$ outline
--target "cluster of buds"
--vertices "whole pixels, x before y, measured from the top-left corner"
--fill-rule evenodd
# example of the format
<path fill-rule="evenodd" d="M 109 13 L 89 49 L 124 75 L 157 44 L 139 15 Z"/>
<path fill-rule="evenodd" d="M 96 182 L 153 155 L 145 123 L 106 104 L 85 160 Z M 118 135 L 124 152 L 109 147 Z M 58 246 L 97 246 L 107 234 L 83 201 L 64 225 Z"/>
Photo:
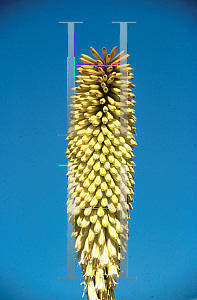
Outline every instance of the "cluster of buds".
<path fill-rule="evenodd" d="M 136 122 L 135 112 L 133 108 L 135 104 L 135 95 L 131 92 L 135 85 L 129 81 L 133 79 L 132 69 L 129 64 L 119 64 L 130 56 L 123 51 L 114 58 L 118 47 L 114 47 L 109 55 L 104 46 L 102 50 L 103 58 L 91 47 L 90 49 L 95 59 L 83 54 L 80 60 L 85 64 L 76 70 L 81 74 L 76 77 L 78 86 L 72 89 L 76 94 L 70 97 L 72 101 L 71 108 L 70 126 L 66 140 L 70 142 L 66 153 L 68 160 L 68 190 L 67 211 L 69 215 L 69 221 L 74 226 L 72 235 L 76 240 L 75 247 L 78 253 L 77 258 L 81 267 L 83 276 L 84 292 L 87 287 L 87 300 L 110 300 L 115 299 L 114 290 L 117 284 L 116 278 L 120 276 L 120 263 L 123 258 L 128 237 L 128 219 L 130 219 L 129 210 L 133 209 L 132 205 L 134 192 L 134 174 L 133 149 L 137 144 L 134 137 L 135 131 L 134 123 Z"/>

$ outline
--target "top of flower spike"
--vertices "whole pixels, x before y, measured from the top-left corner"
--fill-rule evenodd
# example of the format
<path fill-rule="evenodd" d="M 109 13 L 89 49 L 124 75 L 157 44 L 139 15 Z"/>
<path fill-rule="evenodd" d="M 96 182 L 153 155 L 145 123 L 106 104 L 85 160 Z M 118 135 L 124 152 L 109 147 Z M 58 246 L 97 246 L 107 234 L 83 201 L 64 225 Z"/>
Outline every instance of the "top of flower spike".
<path fill-rule="evenodd" d="M 115 57 L 113 56 L 116 54 L 117 50 L 117 46 L 115 46 L 112 50 L 110 54 L 107 55 L 107 50 L 104 46 L 102 49 L 103 59 L 101 57 L 93 47 L 90 47 L 90 49 L 92 53 L 97 60 L 96 60 L 92 58 L 87 55 L 81 54 L 82 58 L 80 58 L 81 61 L 87 64 L 94 65 L 117 65 L 122 61 L 123 61 L 129 57 L 131 55 L 123 55 L 125 54 L 125 50 L 121 52 Z"/>

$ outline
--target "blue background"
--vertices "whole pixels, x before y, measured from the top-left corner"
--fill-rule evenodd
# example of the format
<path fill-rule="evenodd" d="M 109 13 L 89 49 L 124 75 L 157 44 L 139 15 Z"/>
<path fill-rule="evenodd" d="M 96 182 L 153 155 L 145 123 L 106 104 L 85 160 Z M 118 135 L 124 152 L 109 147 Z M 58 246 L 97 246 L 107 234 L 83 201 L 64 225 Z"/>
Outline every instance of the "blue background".
<path fill-rule="evenodd" d="M 115 291 L 116 299 L 143 300 L 151 299 L 168 300 L 185 300 L 197 297 L 197 233 L 196 229 L 197 147 L 197 24 L 197 1 L 134 0 L 130 1 L 39 1 L 0 1 L 0 47 L 1 51 L 0 98 L 1 127 L 0 131 L 1 175 L 0 189 L 1 193 L 1 207 L 0 300 L 45 300 L 81 299 L 83 288 L 80 284 L 82 280 L 58 280 L 59 276 L 66 276 L 67 240 L 67 228 L 66 201 L 67 193 L 66 168 L 57 165 L 67 163 L 65 154 L 67 142 L 57 135 L 66 133 L 67 115 L 67 25 L 57 23 L 61 21 L 81 21 L 85 23 L 75 25 L 75 48 L 76 64 L 80 63 L 79 57 L 82 53 L 90 55 L 89 47 L 93 46 L 100 54 L 104 45 L 110 51 L 116 44 L 119 48 L 119 24 L 112 24 L 111 21 L 137 21 L 128 25 L 128 44 L 129 62 L 133 68 L 136 99 L 137 135 L 136 139 L 139 146 L 135 148 L 135 196 L 134 209 L 131 213 L 129 245 L 129 276 L 136 276 L 137 280 L 120 280 L 118 287 Z M 76 274 L 80 273 L 79 266 Z"/>

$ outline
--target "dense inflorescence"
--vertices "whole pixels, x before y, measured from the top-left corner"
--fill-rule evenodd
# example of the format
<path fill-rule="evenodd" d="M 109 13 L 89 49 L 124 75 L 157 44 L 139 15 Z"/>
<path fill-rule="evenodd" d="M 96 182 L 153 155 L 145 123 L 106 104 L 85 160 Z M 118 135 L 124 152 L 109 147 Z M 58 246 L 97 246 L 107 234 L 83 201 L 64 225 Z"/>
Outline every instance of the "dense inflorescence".
<path fill-rule="evenodd" d="M 105 46 L 102 50 L 103 60 L 92 46 L 90 50 L 96 59 L 82 54 L 81 62 L 86 63 L 76 70 L 81 74 L 76 77 L 78 86 L 72 89 L 76 94 L 70 97 L 72 101 L 71 108 L 70 126 L 66 140 L 70 142 L 66 153 L 68 160 L 68 194 L 67 209 L 69 216 L 69 220 L 73 225 L 73 231 L 72 236 L 76 238 L 75 247 L 78 253 L 77 258 L 81 267 L 83 276 L 84 292 L 87 286 L 87 299 L 92 300 L 99 299 L 108 300 L 115 299 L 114 290 L 117 284 L 116 280 L 120 272 L 120 263 L 123 257 L 128 237 L 128 222 L 121 224 L 121 218 L 130 220 L 129 210 L 133 209 L 132 205 L 134 192 L 133 147 L 137 145 L 134 137 L 136 117 L 134 115 L 135 96 L 130 89 L 136 87 L 129 81 L 133 79 L 132 69 L 129 64 L 120 63 L 128 58 L 124 50 L 114 58 L 118 47 L 114 47 L 108 56 Z M 121 204 L 122 190 L 126 195 L 126 214 L 121 214 Z M 121 165 L 126 167 L 121 169 Z M 122 189 L 119 188 L 122 183 Z"/>

